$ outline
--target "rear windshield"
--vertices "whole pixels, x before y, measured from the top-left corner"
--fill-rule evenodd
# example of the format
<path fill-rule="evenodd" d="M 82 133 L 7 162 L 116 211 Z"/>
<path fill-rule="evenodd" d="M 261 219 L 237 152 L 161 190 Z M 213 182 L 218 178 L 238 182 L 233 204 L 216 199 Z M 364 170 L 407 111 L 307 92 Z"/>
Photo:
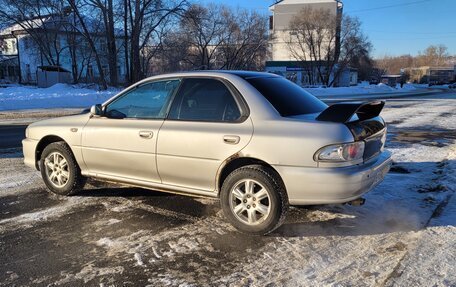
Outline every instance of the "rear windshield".
<path fill-rule="evenodd" d="M 245 80 L 259 91 L 274 107 L 283 117 L 306 114 L 319 113 L 326 109 L 327 105 L 312 95 L 305 91 L 299 86 L 284 78 L 280 77 L 263 77 L 259 78 L 251 78 Z"/>

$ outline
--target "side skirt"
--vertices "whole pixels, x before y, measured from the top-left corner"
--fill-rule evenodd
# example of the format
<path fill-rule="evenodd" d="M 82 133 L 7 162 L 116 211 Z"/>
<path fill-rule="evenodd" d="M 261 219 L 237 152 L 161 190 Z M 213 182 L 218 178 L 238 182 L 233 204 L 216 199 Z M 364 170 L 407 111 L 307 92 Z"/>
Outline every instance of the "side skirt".
<path fill-rule="evenodd" d="M 168 185 L 154 182 L 150 182 L 121 177 L 102 174 L 86 173 L 82 172 L 82 175 L 100 180 L 107 182 L 124 184 L 130 186 L 148 189 L 156 191 L 171 193 L 182 195 L 208 198 L 218 198 L 218 191 L 208 191 L 177 186 L 172 185 Z"/>

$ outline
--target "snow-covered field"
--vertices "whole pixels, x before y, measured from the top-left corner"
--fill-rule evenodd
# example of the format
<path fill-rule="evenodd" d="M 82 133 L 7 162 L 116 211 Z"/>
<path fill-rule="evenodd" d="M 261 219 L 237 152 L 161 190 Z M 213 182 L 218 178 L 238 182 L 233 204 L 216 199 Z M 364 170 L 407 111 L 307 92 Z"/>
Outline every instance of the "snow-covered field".
<path fill-rule="evenodd" d="M 38 88 L 34 86 L 12 86 L 5 88 L 0 88 L 0 111 L 9 110 L 35 109 L 40 108 L 72 108 L 89 107 L 94 104 L 101 103 L 105 101 L 116 94 L 119 90 L 110 88 L 106 91 L 97 91 L 93 89 L 85 88 L 63 84 L 57 84 L 48 88 Z"/>
<path fill-rule="evenodd" d="M 366 196 L 366 204 L 360 207 L 338 205 L 292 208 L 284 225 L 270 236 L 254 237 L 239 234 L 224 219 L 215 200 L 197 199 L 130 188 L 120 188 L 91 183 L 85 193 L 68 198 L 58 197 L 47 193 L 37 172 L 24 167 L 20 150 L 0 150 L 0 285 L 65 286 L 333 286 L 456 286 L 456 199 L 454 195 L 456 184 L 456 94 L 422 98 L 418 100 L 401 99 L 388 102 L 383 115 L 389 124 L 388 147 L 393 153 L 395 164 L 383 183 Z"/>

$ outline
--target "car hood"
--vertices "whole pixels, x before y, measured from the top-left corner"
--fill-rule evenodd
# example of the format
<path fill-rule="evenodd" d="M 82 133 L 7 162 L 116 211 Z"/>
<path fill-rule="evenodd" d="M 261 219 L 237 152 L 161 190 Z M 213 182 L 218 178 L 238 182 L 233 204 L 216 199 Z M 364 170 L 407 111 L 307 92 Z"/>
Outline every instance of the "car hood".
<path fill-rule="evenodd" d="M 33 123 L 29 125 L 29 128 L 43 127 L 62 126 L 66 125 L 70 126 L 75 125 L 81 125 L 79 124 L 85 125 L 85 124 L 89 118 L 89 114 L 78 114 L 76 115 L 66 116 L 55 118 L 38 121 Z"/>
<path fill-rule="evenodd" d="M 39 140 L 45 136 L 50 135 L 58 136 L 62 138 L 66 138 L 70 132 L 73 134 L 80 134 L 73 131 L 76 130 L 80 132 L 90 118 L 90 114 L 79 114 L 77 115 L 67 116 L 56 118 L 44 120 L 33 123 L 28 126 L 27 131 L 27 137 L 31 139 Z"/>

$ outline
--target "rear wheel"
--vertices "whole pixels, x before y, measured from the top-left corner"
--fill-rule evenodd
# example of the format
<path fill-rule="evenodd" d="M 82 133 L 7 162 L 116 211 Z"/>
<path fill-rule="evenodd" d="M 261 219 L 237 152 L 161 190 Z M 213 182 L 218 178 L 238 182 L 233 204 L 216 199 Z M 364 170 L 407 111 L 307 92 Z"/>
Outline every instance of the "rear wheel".
<path fill-rule="evenodd" d="M 275 171 L 268 167 L 257 165 L 252 165 L 237 169 L 230 174 L 223 183 L 220 197 L 221 205 L 225 215 L 232 224 L 239 230 L 243 232 L 259 235 L 268 234 L 280 226 L 285 218 L 288 207 L 288 199 L 284 188 L 279 177 Z"/>
<path fill-rule="evenodd" d="M 64 142 L 56 142 L 50 144 L 43 150 L 40 161 L 40 169 L 43 180 L 50 191 L 60 195 L 70 195 L 82 189 L 86 180 L 81 174 L 79 167 L 76 162 L 70 149 Z"/>

